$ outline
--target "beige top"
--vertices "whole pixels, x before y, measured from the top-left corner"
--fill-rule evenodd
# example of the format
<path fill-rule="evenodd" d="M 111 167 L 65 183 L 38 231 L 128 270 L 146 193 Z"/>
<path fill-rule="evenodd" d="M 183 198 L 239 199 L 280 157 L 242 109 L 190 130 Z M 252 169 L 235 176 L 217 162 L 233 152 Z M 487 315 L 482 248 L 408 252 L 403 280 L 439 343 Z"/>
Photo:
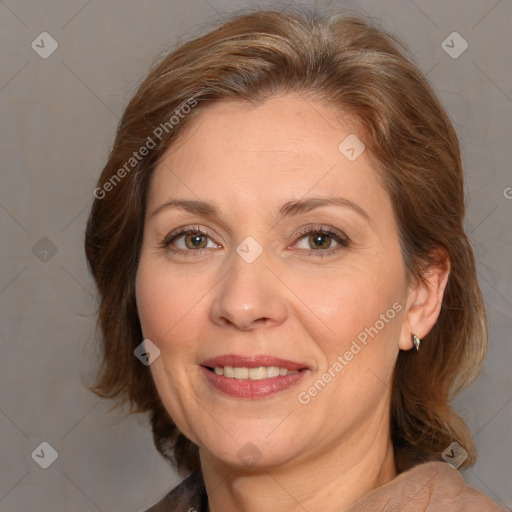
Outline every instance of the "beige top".
<path fill-rule="evenodd" d="M 359 500 L 348 512 L 393 512 L 397 511 L 418 512 L 501 512 L 507 510 L 491 500 L 487 496 L 466 484 L 459 472 L 444 462 L 430 462 L 415 466 L 411 469 L 400 474 L 392 481 L 372 491 Z"/>

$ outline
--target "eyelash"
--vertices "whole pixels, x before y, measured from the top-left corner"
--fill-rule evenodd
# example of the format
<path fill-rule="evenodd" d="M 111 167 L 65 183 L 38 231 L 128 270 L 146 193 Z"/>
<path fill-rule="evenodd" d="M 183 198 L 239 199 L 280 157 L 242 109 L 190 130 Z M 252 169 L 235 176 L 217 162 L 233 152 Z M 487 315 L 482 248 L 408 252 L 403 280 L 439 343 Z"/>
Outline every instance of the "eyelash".
<path fill-rule="evenodd" d="M 330 256 L 344 248 L 348 247 L 350 243 L 349 239 L 346 235 L 331 228 L 322 226 L 306 227 L 293 235 L 299 237 L 297 242 L 301 240 L 308 234 L 320 234 L 327 235 L 334 239 L 340 246 L 333 249 L 321 250 L 322 249 L 315 250 L 300 249 L 310 253 L 310 257 L 322 258 Z M 188 256 L 200 256 L 207 249 L 197 250 L 186 250 L 171 248 L 171 243 L 184 235 L 193 234 L 198 234 L 210 238 L 209 234 L 198 226 L 193 228 L 184 228 L 167 236 L 162 242 L 161 247 L 173 253 Z"/>

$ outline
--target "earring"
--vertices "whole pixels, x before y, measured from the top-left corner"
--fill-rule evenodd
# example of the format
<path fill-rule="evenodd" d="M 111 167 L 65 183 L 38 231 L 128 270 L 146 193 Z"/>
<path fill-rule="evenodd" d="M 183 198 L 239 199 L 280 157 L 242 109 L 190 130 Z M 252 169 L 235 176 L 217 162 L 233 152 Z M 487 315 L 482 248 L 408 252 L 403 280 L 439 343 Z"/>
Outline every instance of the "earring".
<path fill-rule="evenodd" d="M 412 333 L 411 336 L 411 338 L 416 349 L 418 352 L 420 345 L 421 341 L 417 335 L 418 334 Z"/>

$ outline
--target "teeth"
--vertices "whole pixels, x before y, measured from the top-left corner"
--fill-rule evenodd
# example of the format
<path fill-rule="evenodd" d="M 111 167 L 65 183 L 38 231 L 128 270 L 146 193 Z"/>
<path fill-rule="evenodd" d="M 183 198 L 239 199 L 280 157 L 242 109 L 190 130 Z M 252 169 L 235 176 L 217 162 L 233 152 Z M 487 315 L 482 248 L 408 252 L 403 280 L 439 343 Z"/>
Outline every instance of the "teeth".
<path fill-rule="evenodd" d="M 251 380 L 260 380 L 266 378 L 268 373 L 266 368 L 264 367 L 258 367 L 256 368 L 250 368 L 248 374 L 250 375 L 248 375 Z"/>
<path fill-rule="evenodd" d="M 218 375 L 241 380 L 259 380 L 281 376 L 285 376 L 289 374 L 298 373 L 297 371 L 289 371 L 285 368 L 273 367 L 258 367 L 254 368 L 226 366 L 224 367 L 215 367 L 214 372 Z"/>
<path fill-rule="evenodd" d="M 233 370 L 234 374 L 234 378 L 239 379 L 248 379 L 249 377 L 249 369 L 247 368 L 234 367 Z"/>
<path fill-rule="evenodd" d="M 280 375 L 286 375 L 292 372 L 290 372 L 285 368 L 280 369 L 279 367 L 268 367 L 267 370 L 267 378 L 276 377 Z M 282 371 L 283 373 L 280 372 Z"/>

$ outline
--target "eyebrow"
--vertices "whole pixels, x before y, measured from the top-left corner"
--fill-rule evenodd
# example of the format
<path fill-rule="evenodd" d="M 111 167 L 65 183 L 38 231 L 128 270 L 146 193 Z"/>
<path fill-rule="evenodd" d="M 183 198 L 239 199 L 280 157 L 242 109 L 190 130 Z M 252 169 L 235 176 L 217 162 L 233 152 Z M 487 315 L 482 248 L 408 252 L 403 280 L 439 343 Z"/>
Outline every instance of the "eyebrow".
<path fill-rule="evenodd" d="M 368 213 L 357 204 L 345 198 L 339 197 L 327 197 L 323 198 L 310 198 L 290 201 L 282 205 L 279 211 L 279 219 L 308 212 L 314 209 L 327 206 L 339 206 L 351 209 L 358 214 L 371 223 L 371 219 Z M 160 205 L 152 212 L 151 217 L 155 216 L 164 210 L 169 208 L 180 209 L 195 214 L 221 218 L 220 210 L 214 203 L 196 200 L 171 199 Z"/>

